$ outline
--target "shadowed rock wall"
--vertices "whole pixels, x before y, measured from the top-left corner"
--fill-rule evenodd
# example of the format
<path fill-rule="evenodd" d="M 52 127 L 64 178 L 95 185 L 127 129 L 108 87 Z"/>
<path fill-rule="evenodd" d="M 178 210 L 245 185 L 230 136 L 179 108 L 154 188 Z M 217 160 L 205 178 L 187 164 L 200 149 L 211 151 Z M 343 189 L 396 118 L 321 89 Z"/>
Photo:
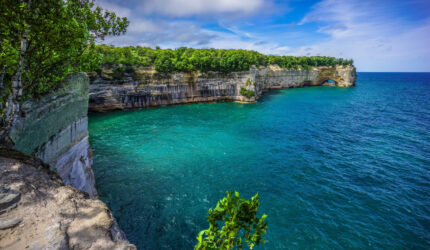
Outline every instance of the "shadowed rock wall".
<path fill-rule="evenodd" d="M 86 192 L 92 197 L 97 196 L 95 185 L 95 178 L 91 167 L 92 161 L 92 155 L 88 138 L 88 120 L 87 116 L 88 108 L 88 87 L 89 83 L 88 78 L 85 73 L 70 75 L 65 82 L 63 87 L 53 93 L 45 96 L 37 101 L 26 101 L 22 106 L 22 114 L 16 123 L 13 124 L 10 136 L 14 143 L 16 149 L 26 154 L 34 155 L 50 165 L 52 170 L 56 172 L 61 177 L 65 184 L 70 185 Z"/>

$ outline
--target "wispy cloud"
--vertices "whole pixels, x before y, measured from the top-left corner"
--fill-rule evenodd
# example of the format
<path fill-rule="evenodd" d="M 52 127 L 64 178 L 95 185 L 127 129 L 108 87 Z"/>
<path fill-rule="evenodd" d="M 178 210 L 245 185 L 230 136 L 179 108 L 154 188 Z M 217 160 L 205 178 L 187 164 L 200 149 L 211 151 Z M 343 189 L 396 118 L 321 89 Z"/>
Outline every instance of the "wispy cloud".
<path fill-rule="evenodd" d="M 186 45 L 190 47 L 194 46 L 195 47 L 206 45 L 210 43 L 216 36 L 214 32 L 209 32 L 201 28 L 192 22 L 186 21 L 176 21 L 168 22 L 161 20 L 156 21 L 140 20 L 135 20 L 128 30 L 126 34 L 119 37 L 108 37 L 103 43 L 121 46 L 125 46 L 136 45 L 153 47 L 157 45 L 164 45 L 169 44 L 169 47 L 177 47 Z"/>
<path fill-rule="evenodd" d="M 184 17 L 188 16 L 212 14 L 222 14 L 229 13 L 227 14 L 237 13 L 247 15 L 259 10 L 264 5 L 264 0 L 190 0 L 149 0 L 143 5 L 141 11 L 148 14 L 156 13 L 172 17 Z"/>
<path fill-rule="evenodd" d="M 425 19 L 412 22 L 408 20 L 404 20 L 402 16 L 396 16 L 392 14 L 401 6 L 383 4 L 372 1 L 358 1 L 324 0 L 315 5 L 312 10 L 301 20 L 300 24 L 305 25 L 311 23 L 318 23 L 317 31 L 329 35 L 327 39 L 315 42 L 312 46 L 298 47 L 293 53 L 297 55 L 310 54 L 341 56 L 354 59 L 360 71 L 430 71 L 430 64 L 423 58 L 430 58 L 430 19 Z"/>
<path fill-rule="evenodd" d="M 102 0 L 96 0 L 96 5 L 108 10 L 113 11 L 119 16 L 124 17 L 129 17 L 132 15 L 132 11 L 131 9 L 120 5 L 113 2 Z"/>
<path fill-rule="evenodd" d="M 130 45 L 157 46 L 173 48 L 183 46 L 202 48 L 227 48 L 255 50 L 267 54 L 290 55 L 320 55 L 353 58 L 359 71 L 430 71 L 430 45 L 430 3 L 426 0 L 403 1 L 387 0 L 376 1 L 370 0 L 322 0 L 308 7 L 308 2 L 296 1 L 289 1 L 288 7 L 283 1 L 267 0 L 147 0 L 141 1 L 97 0 L 100 5 L 130 19 L 131 23 L 126 35 L 107 39 L 105 43 L 121 46 Z"/>

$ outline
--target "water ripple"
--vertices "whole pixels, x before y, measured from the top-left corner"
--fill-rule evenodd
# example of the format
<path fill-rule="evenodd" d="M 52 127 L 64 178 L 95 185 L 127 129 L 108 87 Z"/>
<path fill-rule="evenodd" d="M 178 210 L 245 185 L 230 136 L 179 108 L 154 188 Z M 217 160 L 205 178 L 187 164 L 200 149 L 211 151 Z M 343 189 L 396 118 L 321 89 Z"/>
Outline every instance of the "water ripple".
<path fill-rule="evenodd" d="M 269 242 L 258 249 L 342 249 L 346 248 L 365 249 L 430 249 L 430 74 L 359 73 L 357 87 L 349 89 L 321 87 L 275 91 L 268 93 L 254 105 L 227 103 L 175 106 L 127 112 L 90 115 L 90 132 L 94 154 L 94 166 L 99 194 L 112 210 L 127 237 L 141 249 L 192 249 L 198 232 L 207 227 L 207 209 L 214 206 L 227 190 L 237 190 L 247 198 L 259 191 L 261 199 L 261 211 L 268 214 L 269 230 L 266 238 Z"/>

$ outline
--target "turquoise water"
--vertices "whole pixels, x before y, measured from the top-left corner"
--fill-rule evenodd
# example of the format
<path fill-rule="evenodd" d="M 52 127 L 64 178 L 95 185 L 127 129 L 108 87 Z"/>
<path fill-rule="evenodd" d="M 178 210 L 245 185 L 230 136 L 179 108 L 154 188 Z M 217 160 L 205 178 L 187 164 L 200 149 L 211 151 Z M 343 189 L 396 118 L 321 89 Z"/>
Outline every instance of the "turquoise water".
<path fill-rule="evenodd" d="M 108 204 L 128 238 L 141 249 L 193 249 L 197 233 L 207 227 L 206 217 L 208 208 L 213 207 L 226 190 L 236 190 L 248 198 L 258 192 L 261 198 L 260 211 L 268 214 L 269 229 L 266 238 L 268 243 L 257 249 L 339 249 L 346 248 L 369 249 L 430 248 L 430 73 L 359 73 L 356 88 L 317 87 L 267 92 L 256 104 L 217 103 L 173 106 L 133 111 L 91 115 L 89 124 L 94 158 L 94 169 L 100 198 Z"/>

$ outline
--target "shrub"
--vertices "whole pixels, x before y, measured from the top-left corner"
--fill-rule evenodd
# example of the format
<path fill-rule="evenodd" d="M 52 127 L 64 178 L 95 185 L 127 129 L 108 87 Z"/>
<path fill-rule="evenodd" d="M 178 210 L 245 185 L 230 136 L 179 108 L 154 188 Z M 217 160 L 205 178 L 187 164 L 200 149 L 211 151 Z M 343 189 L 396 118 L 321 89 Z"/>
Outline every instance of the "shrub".
<path fill-rule="evenodd" d="M 267 227 L 267 223 L 265 220 L 267 215 L 263 214 L 260 219 L 256 216 L 259 205 L 259 198 L 257 193 L 250 201 L 240 197 L 239 193 L 235 192 L 233 197 L 233 192 L 227 192 L 227 196 L 223 198 L 219 201 L 214 209 L 209 209 L 209 217 L 208 215 L 209 228 L 200 232 L 197 238 L 198 242 L 195 246 L 194 250 L 219 249 L 243 249 L 245 242 L 251 250 L 262 242 L 265 243 L 265 240 L 261 237 L 266 233 Z"/>
<path fill-rule="evenodd" d="M 255 86 L 255 83 L 252 79 L 248 78 L 246 82 L 246 86 L 252 86 L 250 85 Z"/>
<path fill-rule="evenodd" d="M 250 98 L 254 96 L 255 96 L 255 92 L 252 90 L 248 90 L 244 87 L 241 87 L 240 92 L 241 95 L 244 96 L 249 99 Z"/>

